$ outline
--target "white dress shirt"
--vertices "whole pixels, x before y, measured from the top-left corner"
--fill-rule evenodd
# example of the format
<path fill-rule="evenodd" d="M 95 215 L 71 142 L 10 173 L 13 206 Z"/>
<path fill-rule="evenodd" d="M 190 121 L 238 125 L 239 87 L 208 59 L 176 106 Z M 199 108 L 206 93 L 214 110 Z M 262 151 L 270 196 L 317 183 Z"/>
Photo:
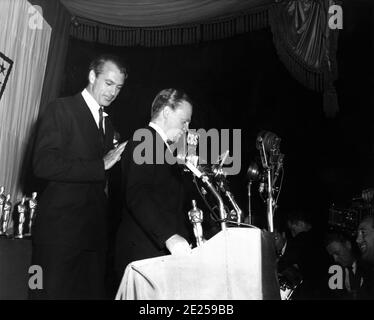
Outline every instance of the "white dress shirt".
<path fill-rule="evenodd" d="M 284 245 L 283 246 L 281 250 L 280 256 L 281 258 L 284 254 L 287 246 L 287 240 L 286 240 Z"/>
<path fill-rule="evenodd" d="M 81 93 L 85 101 L 93 116 L 98 128 L 99 128 L 99 112 L 100 106 L 97 102 L 87 90 L 88 89 L 84 89 Z M 103 129 L 105 134 L 105 117 L 107 117 L 109 115 L 103 111 Z"/>
<path fill-rule="evenodd" d="M 167 137 L 166 133 L 162 130 L 162 128 L 153 122 L 149 122 L 149 126 L 156 130 L 156 131 L 161 137 L 165 143 L 171 153 L 173 153 L 167 141 L 168 140 Z"/>

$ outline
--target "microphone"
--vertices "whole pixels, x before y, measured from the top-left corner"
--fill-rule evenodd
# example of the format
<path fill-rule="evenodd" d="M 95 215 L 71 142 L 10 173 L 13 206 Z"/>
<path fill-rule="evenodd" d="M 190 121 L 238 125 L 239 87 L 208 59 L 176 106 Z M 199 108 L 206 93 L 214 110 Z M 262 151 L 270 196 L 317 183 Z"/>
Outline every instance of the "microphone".
<path fill-rule="evenodd" d="M 229 150 L 226 150 L 226 152 L 220 156 L 219 156 L 217 161 L 218 163 L 220 158 L 222 159 L 218 165 L 214 165 L 212 166 L 212 170 L 214 174 L 215 177 L 225 177 L 226 175 L 224 171 L 223 170 L 223 166 L 229 153 Z"/>
<path fill-rule="evenodd" d="M 260 193 L 264 192 L 265 187 L 265 183 L 262 181 L 259 185 L 259 193 Z"/>
<path fill-rule="evenodd" d="M 259 132 L 261 133 L 257 136 L 256 143 L 256 148 L 259 150 L 260 154 L 261 162 L 263 167 L 266 168 L 267 168 L 268 165 L 267 164 L 265 148 L 263 141 L 263 139 L 261 135 L 262 132 Z"/>
<path fill-rule="evenodd" d="M 258 134 L 256 142 L 256 146 L 259 151 L 262 147 L 263 144 L 266 153 L 274 150 L 279 150 L 279 147 L 281 140 L 277 135 L 272 132 L 263 130 Z"/>
<path fill-rule="evenodd" d="M 250 181 L 257 181 L 260 177 L 259 167 L 258 166 L 256 162 L 252 162 L 248 168 L 247 171 L 247 176 Z"/>
<path fill-rule="evenodd" d="M 283 167 L 283 162 L 284 156 L 283 154 L 279 154 L 279 155 L 276 168 L 275 172 L 275 176 L 276 178 L 279 174 L 280 169 Z"/>
<path fill-rule="evenodd" d="M 196 151 L 198 143 L 199 135 L 189 130 L 187 134 L 187 145 L 186 162 L 188 162 L 192 163 L 194 167 L 197 167 L 198 163 L 198 156 L 196 155 Z"/>
<path fill-rule="evenodd" d="M 188 169 L 199 178 L 201 178 L 203 175 L 203 173 L 196 167 L 190 162 L 188 161 L 186 161 L 185 164 Z"/>
<path fill-rule="evenodd" d="M 261 135 L 263 131 L 262 130 L 258 136 L 257 135 L 256 142 L 256 147 L 259 151 L 260 150 L 262 149 L 262 145 L 263 139 Z"/>

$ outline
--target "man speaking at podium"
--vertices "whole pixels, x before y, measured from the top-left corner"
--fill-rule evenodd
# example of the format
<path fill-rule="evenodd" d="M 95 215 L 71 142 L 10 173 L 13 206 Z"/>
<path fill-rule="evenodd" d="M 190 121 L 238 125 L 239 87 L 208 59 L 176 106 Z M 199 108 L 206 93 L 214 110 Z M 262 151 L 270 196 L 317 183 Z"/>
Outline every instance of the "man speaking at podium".
<path fill-rule="evenodd" d="M 123 203 L 123 210 L 122 219 L 117 236 L 116 257 L 116 271 L 120 281 L 127 265 L 133 261 L 171 254 L 176 255 L 188 254 L 191 250 L 187 240 L 189 233 L 188 219 L 183 211 L 183 188 L 181 171 L 175 160 L 172 165 L 173 154 L 172 147 L 188 129 L 192 114 L 192 105 L 189 98 L 185 93 L 175 89 L 165 89 L 158 93 L 152 104 L 151 113 L 151 120 L 148 127 L 137 131 L 127 145 L 122 157 L 122 165 L 123 183 L 122 187 Z M 144 153 L 153 156 L 146 161 L 140 161 L 138 150 L 144 146 Z M 137 141 L 135 136 L 140 132 L 144 133 L 142 141 Z"/>

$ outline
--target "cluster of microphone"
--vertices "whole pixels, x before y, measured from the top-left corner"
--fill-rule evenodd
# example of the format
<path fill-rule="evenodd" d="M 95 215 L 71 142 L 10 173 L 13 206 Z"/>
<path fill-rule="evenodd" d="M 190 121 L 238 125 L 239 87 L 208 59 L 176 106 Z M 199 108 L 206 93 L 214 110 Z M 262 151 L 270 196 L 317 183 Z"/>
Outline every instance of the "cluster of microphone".
<path fill-rule="evenodd" d="M 244 225 L 243 220 L 243 212 L 235 201 L 234 197 L 229 188 L 224 168 L 225 161 L 229 153 L 228 149 L 224 154 L 222 154 L 215 164 L 199 164 L 199 158 L 196 154 L 198 139 L 197 133 L 189 132 L 187 136 L 187 152 L 178 158 L 183 161 L 186 168 L 194 174 L 194 176 L 201 180 L 210 191 L 214 198 L 216 199 L 220 214 L 220 220 L 222 229 L 226 229 L 227 223 L 235 223 L 239 226 Z M 280 151 L 280 145 L 281 139 L 274 133 L 267 131 L 261 131 L 258 135 L 256 141 L 256 148 L 259 150 L 261 159 L 261 168 L 255 161 L 248 167 L 247 174 L 249 182 L 248 186 L 249 206 L 249 225 L 251 225 L 251 208 L 250 199 L 251 193 L 250 189 L 253 182 L 259 182 L 259 192 L 264 195 L 263 198 L 266 198 L 269 232 L 273 232 L 273 216 L 281 186 L 276 186 L 279 176 L 283 177 L 283 164 L 284 156 Z M 204 198 L 207 192 L 203 187 L 200 193 Z"/>
<path fill-rule="evenodd" d="M 258 182 L 258 189 L 261 196 L 267 202 L 267 212 L 268 228 L 270 232 L 273 232 L 273 218 L 276 207 L 276 203 L 281 189 L 282 179 L 277 187 L 278 178 L 281 172 L 283 178 L 283 166 L 284 156 L 280 151 L 280 145 L 281 139 L 275 134 L 269 131 L 262 131 L 257 135 L 256 142 L 256 147 L 260 154 L 262 168 L 255 162 L 251 163 L 247 171 L 247 176 L 249 181 L 248 185 L 249 207 L 249 215 L 251 218 L 251 186 L 253 182 Z"/>

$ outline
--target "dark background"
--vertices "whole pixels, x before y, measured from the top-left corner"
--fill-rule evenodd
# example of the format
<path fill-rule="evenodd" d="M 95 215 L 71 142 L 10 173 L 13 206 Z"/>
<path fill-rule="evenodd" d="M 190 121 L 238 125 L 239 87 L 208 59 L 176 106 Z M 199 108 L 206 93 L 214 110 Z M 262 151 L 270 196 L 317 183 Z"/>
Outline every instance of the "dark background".
<path fill-rule="evenodd" d="M 194 113 L 191 128 L 242 129 L 242 157 L 240 174 L 229 178 L 231 188 L 243 211 L 247 212 L 248 208 L 246 171 L 250 162 L 260 155 L 255 147 L 256 136 L 262 130 L 272 131 L 282 139 L 281 152 L 285 154 L 285 176 L 278 204 L 281 213 L 299 207 L 313 210 L 314 221 L 320 226 L 326 225 L 329 207 L 334 203 L 341 207 L 348 207 L 352 198 L 360 195 L 363 188 L 374 186 L 373 165 L 373 91 L 373 30 L 374 10 L 370 1 L 351 1 L 344 4 L 344 24 L 339 37 L 338 62 L 339 79 L 336 83 L 340 107 L 340 111 L 335 118 L 329 119 L 324 116 L 321 95 L 307 89 L 293 79 L 277 57 L 270 29 L 261 30 L 219 41 L 206 42 L 196 45 L 156 48 L 133 47 L 129 48 L 107 46 L 70 39 L 66 65 L 66 71 L 60 96 L 74 94 L 86 86 L 88 62 L 99 53 L 114 53 L 124 58 L 130 67 L 129 77 L 120 95 L 108 110 L 113 124 L 124 140 L 128 139 L 136 129 L 148 123 L 151 103 L 155 95 L 162 89 L 170 87 L 183 88 L 194 100 Z M 253 190 L 253 214 L 260 225 L 267 209 L 259 198 L 256 185 Z"/>

